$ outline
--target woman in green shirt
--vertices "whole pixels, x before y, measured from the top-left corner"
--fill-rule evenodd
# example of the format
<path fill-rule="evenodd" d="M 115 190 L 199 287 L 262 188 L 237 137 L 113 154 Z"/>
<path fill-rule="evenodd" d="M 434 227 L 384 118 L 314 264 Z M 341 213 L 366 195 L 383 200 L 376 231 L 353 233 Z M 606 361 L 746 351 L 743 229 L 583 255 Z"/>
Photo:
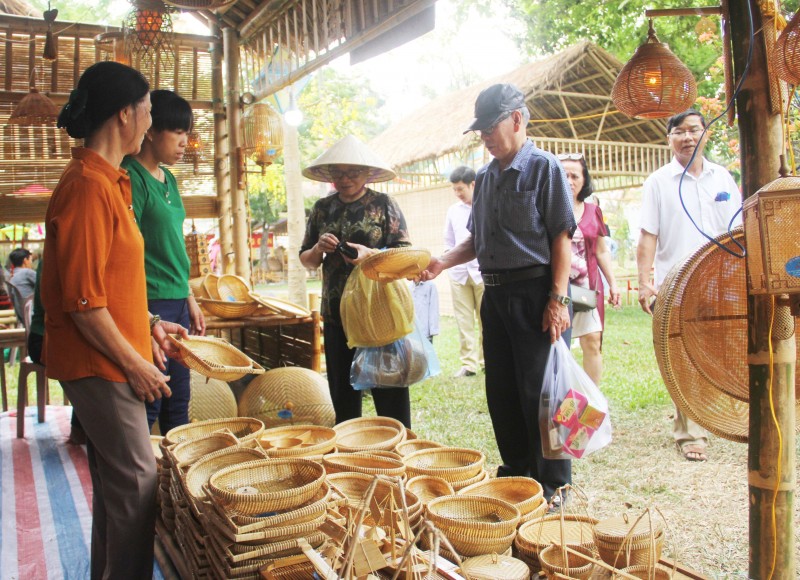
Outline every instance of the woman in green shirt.
<path fill-rule="evenodd" d="M 205 321 L 188 285 L 190 263 L 185 247 L 183 229 L 186 214 L 178 191 L 175 177 L 165 166 L 172 166 L 182 158 L 193 123 L 193 114 L 190 104 L 171 90 L 151 91 L 152 116 L 153 124 L 146 134 L 140 151 L 137 155 L 125 158 L 121 166 L 128 171 L 131 180 L 134 214 L 145 242 L 145 265 L 149 311 L 167 321 L 176 322 L 189 329 L 191 334 L 201 335 L 205 334 Z M 172 396 L 146 404 L 150 429 L 158 419 L 161 433 L 165 434 L 171 429 L 189 422 L 190 374 L 188 369 L 170 358 L 165 363 Z"/>

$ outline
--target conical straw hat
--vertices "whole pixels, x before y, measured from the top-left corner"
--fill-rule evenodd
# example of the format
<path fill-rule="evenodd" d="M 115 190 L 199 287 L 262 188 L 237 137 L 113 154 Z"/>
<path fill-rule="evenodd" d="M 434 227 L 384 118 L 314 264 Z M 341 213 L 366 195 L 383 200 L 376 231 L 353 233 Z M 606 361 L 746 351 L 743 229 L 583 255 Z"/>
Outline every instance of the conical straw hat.
<path fill-rule="evenodd" d="M 366 183 L 387 181 L 395 178 L 396 174 L 381 158 L 370 150 L 362 141 L 351 135 L 347 135 L 310 163 L 301 173 L 310 180 L 325 182 L 333 182 L 330 171 L 332 165 L 353 165 L 368 168 L 370 172 L 367 178 Z"/>

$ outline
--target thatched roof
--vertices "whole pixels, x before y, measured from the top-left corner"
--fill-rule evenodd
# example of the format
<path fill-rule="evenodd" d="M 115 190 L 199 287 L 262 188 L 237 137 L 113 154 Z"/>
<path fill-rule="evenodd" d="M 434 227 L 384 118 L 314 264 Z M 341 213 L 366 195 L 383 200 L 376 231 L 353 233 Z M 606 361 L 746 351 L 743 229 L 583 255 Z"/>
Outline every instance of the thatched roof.
<path fill-rule="evenodd" d="M 633 120 L 619 112 L 610 100 L 612 86 L 623 63 L 603 49 L 589 42 L 582 42 L 543 59 L 526 64 L 510 72 L 438 98 L 394 125 L 369 143 L 392 167 L 397 168 L 425 159 L 435 158 L 454 151 L 467 149 L 477 141 L 475 134 L 462 134 L 474 117 L 474 103 L 481 90 L 495 83 L 509 82 L 517 85 L 525 95 L 531 117 L 528 134 L 537 137 L 607 141 L 616 142 L 665 144 L 665 123 L 659 120 Z"/>
<path fill-rule="evenodd" d="M 3 13 L 17 16 L 34 17 L 42 17 L 42 12 L 29 4 L 23 0 L 0 0 L 0 13 Z"/>

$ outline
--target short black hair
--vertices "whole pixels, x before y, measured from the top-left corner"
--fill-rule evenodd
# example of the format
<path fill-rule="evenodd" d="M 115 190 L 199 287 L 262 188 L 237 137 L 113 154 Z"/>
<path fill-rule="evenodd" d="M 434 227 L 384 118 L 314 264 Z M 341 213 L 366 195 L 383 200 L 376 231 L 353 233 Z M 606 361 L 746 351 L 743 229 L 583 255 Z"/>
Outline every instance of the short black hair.
<path fill-rule="evenodd" d="M 461 182 L 461 183 L 470 184 L 474 182 L 476 178 L 476 172 L 471 168 L 467 166 L 460 166 L 451 172 L 449 179 L 453 184 Z"/>
<path fill-rule="evenodd" d="M 681 125 L 687 117 L 696 116 L 700 118 L 702 126 L 706 128 L 706 121 L 704 116 L 698 111 L 694 109 L 690 109 L 670 117 L 667 123 L 667 133 L 669 134 L 672 130 L 672 129 Z"/>
<path fill-rule="evenodd" d="M 24 248 L 15 248 L 9 255 L 9 260 L 14 267 L 21 267 L 23 263 L 32 253 L 28 250 Z"/>
<path fill-rule="evenodd" d="M 166 130 L 173 131 L 182 130 L 187 132 L 191 131 L 193 124 L 193 112 L 190 104 L 184 99 L 174 92 L 169 90 L 155 90 L 150 93 L 151 103 L 152 129 L 158 132 Z"/>

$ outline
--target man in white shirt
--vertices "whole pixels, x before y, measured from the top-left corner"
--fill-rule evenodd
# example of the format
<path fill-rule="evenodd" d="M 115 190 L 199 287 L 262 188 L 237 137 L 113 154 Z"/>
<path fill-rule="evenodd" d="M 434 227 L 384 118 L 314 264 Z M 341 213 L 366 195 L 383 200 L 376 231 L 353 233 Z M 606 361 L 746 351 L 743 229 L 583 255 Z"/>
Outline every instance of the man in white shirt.
<path fill-rule="evenodd" d="M 729 172 L 724 168 L 705 159 L 703 153 L 707 139 L 704 116 L 694 110 L 688 110 L 669 119 L 667 126 L 668 140 L 674 155 L 672 161 L 649 176 L 645 182 L 641 218 L 641 229 L 637 252 L 639 303 L 644 311 L 652 315 L 652 301 L 664 279 L 673 267 L 683 261 L 708 240 L 697 228 L 712 238 L 727 231 L 732 218 L 742 206 L 742 198 L 739 189 Z M 685 458 L 690 461 L 706 461 L 707 434 L 703 428 L 681 413 L 676 406 L 673 433 L 676 444 Z M 678 192 L 681 176 L 688 165 L 681 187 L 683 206 Z M 741 216 L 737 215 L 731 227 L 741 225 Z M 650 272 L 655 265 L 655 283 L 651 285 Z"/>
<path fill-rule="evenodd" d="M 450 279 L 453 307 L 459 334 L 461 367 L 454 377 L 474 376 L 484 364 L 481 340 L 482 331 L 481 326 L 480 309 L 484 290 L 484 286 L 476 258 L 466 263 L 451 267 L 448 272 Z M 474 170 L 466 166 L 460 166 L 449 175 L 455 194 L 459 201 L 448 208 L 444 237 L 445 251 L 449 251 L 469 236 L 467 225 L 472 209 L 472 200 L 476 174 Z M 476 318 L 479 326 L 479 334 L 476 338 L 475 327 Z"/>

